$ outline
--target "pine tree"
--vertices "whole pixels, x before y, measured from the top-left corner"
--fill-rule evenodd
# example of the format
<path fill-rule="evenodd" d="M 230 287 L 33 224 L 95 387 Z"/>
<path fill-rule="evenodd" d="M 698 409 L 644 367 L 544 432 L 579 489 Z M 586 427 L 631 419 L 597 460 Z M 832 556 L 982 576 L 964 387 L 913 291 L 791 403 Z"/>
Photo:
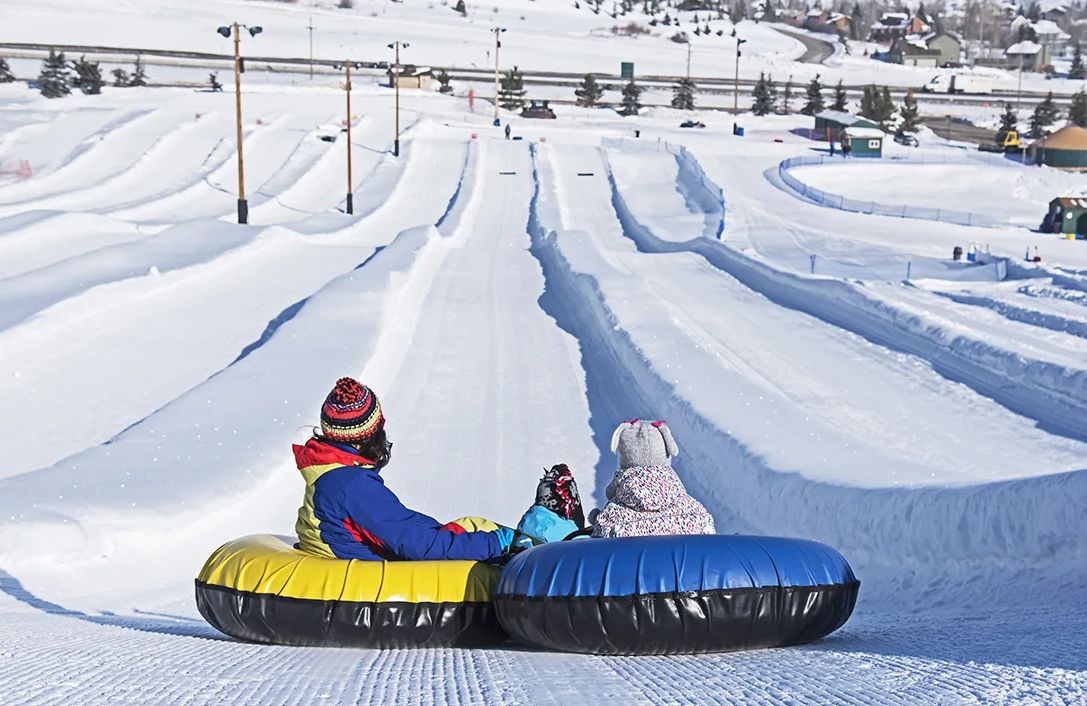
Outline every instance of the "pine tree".
<path fill-rule="evenodd" d="M 862 97 L 860 103 L 859 114 L 864 117 L 874 120 L 878 119 L 878 111 L 875 94 L 878 89 L 873 85 L 868 85 L 863 88 Z"/>
<path fill-rule="evenodd" d="M 639 100 L 643 89 L 632 80 L 622 89 L 622 113 L 625 115 L 638 115 L 641 105 Z"/>
<path fill-rule="evenodd" d="M 883 129 L 887 130 L 893 118 L 895 111 L 895 106 L 888 87 L 884 86 L 878 96 L 878 121 Z"/>
<path fill-rule="evenodd" d="M 506 110 L 516 110 L 524 107 L 526 91 L 523 84 L 523 74 L 516 65 L 511 70 L 507 71 L 501 79 L 501 89 L 499 95 L 499 105 Z"/>
<path fill-rule="evenodd" d="M 747 17 L 747 8 L 744 0 L 734 0 L 730 8 L 729 13 L 730 20 L 734 26 Z"/>
<path fill-rule="evenodd" d="M 70 94 L 70 83 L 71 77 L 67 61 L 65 60 L 63 52 L 57 53 L 51 49 L 49 55 L 42 63 L 42 69 L 38 79 L 41 94 L 47 98 L 57 98 Z"/>
<path fill-rule="evenodd" d="M 1074 94 L 1071 99 L 1071 105 L 1068 116 L 1070 121 L 1074 124 L 1080 127 L 1087 127 L 1087 90 L 1081 87 L 1079 91 Z"/>
<path fill-rule="evenodd" d="M 792 97 L 792 86 L 791 75 L 787 80 L 783 88 L 782 99 L 781 114 L 787 115 L 792 113 L 791 105 Z"/>
<path fill-rule="evenodd" d="M 0 56 L 0 83 L 7 83 L 14 82 L 16 79 L 14 75 L 11 71 L 8 63 L 6 59 Z"/>
<path fill-rule="evenodd" d="M 137 54 L 133 74 L 132 74 L 128 85 L 135 87 L 143 87 L 147 86 L 146 75 L 142 62 L 141 57 Z"/>
<path fill-rule="evenodd" d="M 605 91 L 598 85 L 593 74 L 586 74 L 580 86 L 575 90 L 576 102 L 578 106 L 585 107 L 595 107 Z"/>
<path fill-rule="evenodd" d="M 1074 53 L 1072 63 L 1068 74 L 1068 78 L 1077 80 L 1081 80 L 1087 77 L 1087 69 L 1084 65 L 1079 44 L 1077 41 L 1074 48 Z"/>
<path fill-rule="evenodd" d="M 1007 133 L 1013 131 L 1018 131 L 1018 116 L 1016 112 L 1012 107 L 1010 103 L 1004 103 L 1004 111 L 1000 117 L 1000 126 L 995 137 L 996 144 L 1003 144 Z"/>
<path fill-rule="evenodd" d="M 830 108 L 831 110 L 843 112 L 847 110 L 847 96 L 841 78 L 835 88 L 834 101 Z"/>
<path fill-rule="evenodd" d="M 904 102 L 899 111 L 901 119 L 899 127 L 899 131 L 907 133 L 915 133 L 919 131 L 920 124 L 919 119 L 919 112 L 916 98 L 911 88 L 907 93 Z"/>
<path fill-rule="evenodd" d="M 772 78 L 768 78 L 762 72 L 753 90 L 753 100 L 752 110 L 754 114 L 760 116 L 770 114 L 774 109 L 774 105 L 776 101 L 776 90 L 773 83 Z"/>
<path fill-rule="evenodd" d="M 807 101 L 801 110 L 802 114 L 811 116 L 823 111 L 825 107 L 822 91 L 823 87 L 819 81 L 818 75 L 807 85 Z"/>
<path fill-rule="evenodd" d="M 114 78 L 113 87 L 126 87 L 130 85 L 130 75 L 123 69 L 118 67 L 111 72 Z"/>
<path fill-rule="evenodd" d="M 444 94 L 450 94 L 454 91 L 450 84 L 451 79 L 446 70 L 443 67 L 435 77 L 439 84 L 439 93 Z"/>
<path fill-rule="evenodd" d="M 689 77 L 685 77 L 678 80 L 673 87 L 673 96 L 671 102 L 671 106 L 676 109 L 683 110 L 694 110 L 695 106 L 695 100 L 694 96 L 697 89 L 696 85 Z"/>
<path fill-rule="evenodd" d="M 1040 103 L 1036 107 L 1031 117 L 1029 137 L 1037 139 L 1043 137 L 1048 134 L 1048 129 L 1059 117 L 1060 113 L 1053 101 L 1053 95 L 1050 91 L 1046 98 Z"/>
<path fill-rule="evenodd" d="M 79 60 L 72 62 L 72 67 L 76 74 L 75 78 L 71 82 L 72 87 L 80 89 L 84 94 L 93 95 L 101 94 L 101 89 L 104 83 L 102 77 L 100 67 L 97 62 L 90 62 L 85 59 L 85 56 L 81 56 Z"/>

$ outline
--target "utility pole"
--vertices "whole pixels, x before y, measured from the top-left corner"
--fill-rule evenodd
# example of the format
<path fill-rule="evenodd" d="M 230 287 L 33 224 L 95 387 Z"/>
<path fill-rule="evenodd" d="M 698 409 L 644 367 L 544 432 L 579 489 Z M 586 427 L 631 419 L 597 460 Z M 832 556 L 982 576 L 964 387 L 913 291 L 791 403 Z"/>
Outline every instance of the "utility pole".
<path fill-rule="evenodd" d="M 234 65 L 236 96 L 236 130 L 238 177 L 238 191 L 237 212 L 239 224 L 246 224 L 248 220 L 248 207 L 245 195 L 244 176 L 243 133 L 242 122 L 240 74 L 244 71 L 244 65 L 240 56 L 240 32 L 242 27 L 246 28 L 253 38 L 263 30 L 258 26 L 248 27 L 235 22 L 231 25 L 219 27 L 217 31 L 222 36 L 228 38 L 233 36 L 234 48 Z"/>
<path fill-rule="evenodd" d="M 687 44 L 687 52 L 686 73 L 686 77 L 689 81 L 691 74 L 691 44 L 689 41 Z"/>
<path fill-rule="evenodd" d="M 311 81 L 314 77 L 314 69 L 313 46 L 313 32 L 315 28 L 312 22 L 312 17 L 310 17 L 307 27 L 309 31 L 309 77 Z"/>
<path fill-rule="evenodd" d="M 499 52 L 501 45 L 500 38 L 500 34 L 507 30 L 496 26 L 490 30 L 495 34 L 495 63 L 494 86 L 494 126 L 500 125 L 499 108 L 499 95 L 500 91 L 499 68 Z"/>
<path fill-rule="evenodd" d="M 394 49 L 394 68 L 392 76 L 392 81 L 394 86 L 395 98 L 395 133 L 393 155 L 399 157 L 400 117 L 399 82 L 401 74 L 400 55 L 400 47 L 406 48 L 411 45 L 398 40 L 386 46 Z"/>
<path fill-rule="evenodd" d="M 346 210 L 347 215 L 353 214 L 353 185 L 352 162 L 352 150 L 351 127 L 352 120 L 351 101 L 351 92 L 352 88 L 351 79 L 351 69 L 352 65 L 350 61 L 344 61 L 345 73 L 346 115 L 346 142 L 347 164 L 347 187 Z"/>
<path fill-rule="evenodd" d="M 733 111 L 734 115 L 733 134 L 737 134 L 738 130 L 738 98 L 739 76 L 739 62 L 741 54 L 741 45 L 747 41 L 738 37 L 734 28 L 732 35 L 736 40 L 736 53 L 735 62 L 734 85 L 734 100 Z"/>
<path fill-rule="evenodd" d="M 1017 94 L 1016 99 L 1016 114 L 1019 114 L 1021 104 L 1022 84 L 1022 77 L 1024 60 L 1023 58 L 1024 54 L 1020 53 Z"/>

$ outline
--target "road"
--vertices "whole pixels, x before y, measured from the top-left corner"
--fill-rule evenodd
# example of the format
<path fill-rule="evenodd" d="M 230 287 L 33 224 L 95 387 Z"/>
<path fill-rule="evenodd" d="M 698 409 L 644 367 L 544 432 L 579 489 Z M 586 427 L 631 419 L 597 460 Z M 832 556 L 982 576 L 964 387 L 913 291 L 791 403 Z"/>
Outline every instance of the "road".
<path fill-rule="evenodd" d="M 992 144 L 995 140 L 996 132 L 989 129 L 948 119 L 942 116 L 931 116 L 922 118 L 923 122 L 939 136 L 945 139 L 982 144 Z"/>
<path fill-rule="evenodd" d="M 805 63 L 821 64 L 834 53 L 834 47 L 832 43 L 814 38 L 804 34 L 783 29 L 778 27 L 774 27 L 775 30 L 799 41 L 805 46 L 805 53 L 796 60 Z"/>

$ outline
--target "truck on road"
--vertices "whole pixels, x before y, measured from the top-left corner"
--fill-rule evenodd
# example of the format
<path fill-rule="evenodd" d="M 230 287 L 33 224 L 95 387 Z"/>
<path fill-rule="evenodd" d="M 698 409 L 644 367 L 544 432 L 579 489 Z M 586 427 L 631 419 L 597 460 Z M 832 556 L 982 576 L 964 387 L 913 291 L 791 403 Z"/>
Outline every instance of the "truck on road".
<path fill-rule="evenodd" d="M 978 76 L 967 73 L 956 73 L 954 74 L 943 74 L 935 76 L 926 83 L 922 88 L 924 92 L 953 94 L 956 93 L 993 94 L 993 81 L 991 77 Z"/>

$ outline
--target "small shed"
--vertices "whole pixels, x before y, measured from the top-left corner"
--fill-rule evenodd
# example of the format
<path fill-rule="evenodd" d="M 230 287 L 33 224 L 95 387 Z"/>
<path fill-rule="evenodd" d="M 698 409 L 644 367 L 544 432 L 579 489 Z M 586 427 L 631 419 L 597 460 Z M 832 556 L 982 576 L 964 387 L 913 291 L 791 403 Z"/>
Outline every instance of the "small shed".
<path fill-rule="evenodd" d="M 843 129 L 841 140 L 844 149 L 848 149 L 848 153 L 855 157 L 865 157 L 878 158 L 882 156 L 882 144 L 885 134 L 880 128 L 851 126 Z"/>
<path fill-rule="evenodd" d="M 1087 197 L 1059 197 L 1052 200 L 1049 204 L 1049 210 L 1043 221 L 1041 229 L 1046 232 L 1061 233 L 1070 239 L 1074 238 L 1083 239 L 1087 238 Z"/>
<path fill-rule="evenodd" d="M 814 115 L 814 128 L 810 135 L 811 139 L 830 142 L 838 139 L 841 132 L 848 127 L 861 127 L 878 129 L 880 125 L 870 120 L 846 112 L 826 110 Z"/>
<path fill-rule="evenodd" d="M 396 74 L 396 84 L 399 88 L 406 89 L 416 89 L 429 90 L 431 87 L 433 72 L 430 67 L 423 67 L 412 65 L 400 65 L 398 74 L 395 67 L 389 67 L 387 74 L 389 82 L 389 87 L 394 87 L 393 78 Z"/>
<path fill-rule="evenodd" d="M 1087 130 L 1074 125 L 1068 125 L 1046 137 L 1032 143 L 1029 149 L 1032 158 L 1035 164 L 1042 164 L 1072 171 L 1087 171 Z"/>

